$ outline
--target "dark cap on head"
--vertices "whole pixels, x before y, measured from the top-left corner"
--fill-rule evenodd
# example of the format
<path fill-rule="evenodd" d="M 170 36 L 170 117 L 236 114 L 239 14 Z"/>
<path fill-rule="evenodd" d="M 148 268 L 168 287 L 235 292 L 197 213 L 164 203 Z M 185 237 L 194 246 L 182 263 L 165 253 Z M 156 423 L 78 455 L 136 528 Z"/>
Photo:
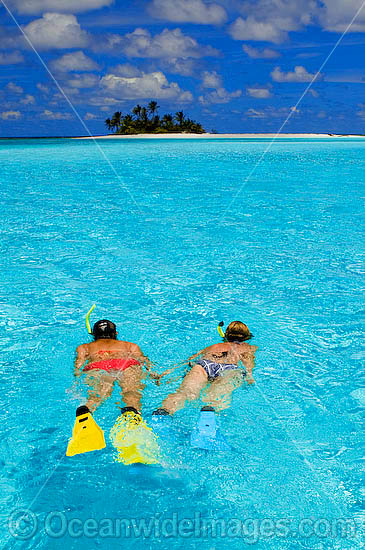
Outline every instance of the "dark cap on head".
<path fill-rule="evenodd" d="M 241 342 L 246 341 L 252 338 L 253 336 L 250 331 L 248 327 L 243 323 L 239 321 L 232 321 L 227 327 L 225 334 L 225 340 L 229 342 L 236 342 L 234 341 Z"/>
<path fill-rule="evenodd" d="M 116 325 L 112 322 L 108 320 L 99 320 L 94 324 L 92 333 L 95 340 L 104 339 L 116 339 L 117 334 L 116 331 Z"/>

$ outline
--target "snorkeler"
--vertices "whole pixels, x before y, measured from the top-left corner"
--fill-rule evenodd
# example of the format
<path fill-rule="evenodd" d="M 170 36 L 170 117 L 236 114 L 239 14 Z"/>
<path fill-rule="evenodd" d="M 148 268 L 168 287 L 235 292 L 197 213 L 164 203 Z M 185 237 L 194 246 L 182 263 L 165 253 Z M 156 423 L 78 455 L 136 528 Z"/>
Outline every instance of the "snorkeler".
<path fill-rule="evenodd" d="M 250 384 L 254 383 L 252 372 L 254 365 L 255 352 L 258 347 L 246 343 L 252 336 L 247 326 L 239 321 L 233 321 L 228 326 L 224 334 L 224 342 L 219 343 L 209 346 L 190 357 L 188 361 L 191 368 L 184 378 L 179 388 L 162 402 L 162 409 L 157 409 L 173 414 L 184 406 L 186 402 L 198 399 L 202 390 L 206 388 L 203 397 L 205 404 L 219 410 L 227 408 L 230 404 L 232 391 L 243 383 L 244 379 Z M 239 363 L 243 364 L 243 369 Z"/>
<path fill-rule="evenodd" d="M 94 324 L 92 334 L 94 338 L 93 342 L 80 345 L 76 350 L 75 369 L 74 374 L 77 379 L 86 372 L 85 382 L 89 387 L 88 397 L 86 405 L 92 413 L 107 399 L 111 396 L 115 382 L 119 385 L 125 405 L 139 411 L 141 407 L 141 393 L 144 386 L 142 380 L 145 376 L 143 366 L 150 370 L 150 363 L 137 344 L 117 340 L 117 333 L 115 324 L 107 320 L 100 320 Z"/>
<path fill-rule="evenodd" d="M 171 423 L 169 419 L 176 411 L 184 407 L 187 402 L 198 399 L 204 389 L 202 399 L 205 404 L 201 411 L 198 423 L 190 438 L 192 446 L 206 449 L 227 450 L 229 446 L 218 430 L 214 412 L 230 407 L 232 391 L 240 386 L 245 379 L 249 384 L 255 383 L 252 374 L 257 347 L 246 342 L 253 336 L 247 326 L 239 321 L 233 321 L 228 326 L 224 334 L 219 328 L 224 341 L 207 347 L 189 358 L 188 363 L 191 367 L 189 371 L 185 376 L 179 388 L 162 402 L 162 408 L 155 410 L 152 417 L 157 430 Z"/>
<path fill-rule="evenodd" d="M 129 426 L 144 425 L 140 412 L 141 408 L 141 394 L 144 387 L 142 380 L 146 377 L 145 368 L 150 376 L 158 381 L 159 375 L 151 372 L 151 362 L 142 352 L 138 345 L 129 342 L 117 340 L 117 333 L 115 324 L 107 320 L 100 320 L 95 323 L 91 333 L 94 338 L 93 342 L 83 344 L 77 347 L 74 374 L 77 379 L 85 372 L 85 382 L 89 386 L 87 403 L 79 407 L 76 412 L 76 420 L 72 439 L 67 450 L 67 456 L 98 449 L 105 448 L 104 434 L 91 415 L 103 402 L 111 396 L 115 382 L 119 385 L 121 392 L 121 397 L 125 405 L 121 410 L 121 416 L 118 420 L 119 426 L 121 417 L 124 424 Z"/>

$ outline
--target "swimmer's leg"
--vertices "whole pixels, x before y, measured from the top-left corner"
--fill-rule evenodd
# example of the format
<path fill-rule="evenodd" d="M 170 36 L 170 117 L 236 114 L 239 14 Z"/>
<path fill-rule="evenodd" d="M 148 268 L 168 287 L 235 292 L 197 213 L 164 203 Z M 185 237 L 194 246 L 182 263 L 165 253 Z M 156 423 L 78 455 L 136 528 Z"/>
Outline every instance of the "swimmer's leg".
<path fill-rule="evenodd" d="M 204 369 L 199 365 L 194 365 L 189 372 L 184 378 L 180 386 L 175 393 L 170 394 L 163 402 L 162 406 L 168 413 L 173 414 L 178 410 L 185 406 L 186 401 L 192 401 L 198 399 L 202 390 L 206 385 L 208 381 L 208 376 Z"/>
<path fill-rule="evenodd" d="M 113 390 L 113 386 L 115 381 L 115 377 L 106 372 L 102 370 L 95 370 L 88 373 L 85 378 L 85 383 L 89 386 L 88 397 L 86 404 L 90 412 L 94 412 L 103 402 L 111 396 Z"/>
<path fill-rule="evenodd" d="M 118 376 L 118 383 L 122 391 L 121 396 L 123 401 L 127 407 L 132 407 L 140 412 L 141 410 L 141 403 L 142 391 L 145 386 L 142 381 L 144 377 L 143 367 L 140 365 L 134 365 L 129 367 L 125 370 L 120 372 Z"/>
<path fill-rule="evenodd" d="M 202 399 L 205 404 L 211 406 L 217 411 L 227 409 L 230 405 L 233 390 L 241 386 L 243 382 L 243 370 L 230 370 L 214 380 L 204 393 Z"/>

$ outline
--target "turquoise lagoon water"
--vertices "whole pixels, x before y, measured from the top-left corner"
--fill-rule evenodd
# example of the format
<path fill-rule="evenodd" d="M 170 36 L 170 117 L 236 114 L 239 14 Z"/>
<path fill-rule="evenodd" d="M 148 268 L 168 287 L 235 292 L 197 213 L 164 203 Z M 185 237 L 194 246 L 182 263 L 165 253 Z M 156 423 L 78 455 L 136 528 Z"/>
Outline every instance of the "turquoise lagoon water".
<path fill-rule="evenodd" d="M 207 550 L 255 548 L 264 550 L 361 548 L 361 424 L 364 401 L 361 366 L 365 357 L 361 342 L 363 266 L 362 259 L 363 178 L 365 166 L 365 142 L 360 140 L 277 140 L 244 187 L 245 179 L 269 143 L 264 140 L 101 140 L 98 144 L 117 172 L 118 179 L 93 141 L 51 140 L 0 141 L 2 283 L 0 297 L 2 407 L 0 431 L 2 548 L 143 549 L 197 548 Z M 256 386 L 244 386 L 235 392 L 231 408 L 220 415 L 220 424 L 234 450 L 224 455 L 190 449 L 188 436 L 198 416 L 199 402 L 175 414 L 176 439 L 165 447 L 165 461 L 162 467 L 127 467 L 114 463 L 109 441 L 106 450 L 66 459 L 65 448 L 72 429 L 75 409 L 86 398 L 83 386 L 71 392 L 74 348 L 88 339 L 84 324 L 85 312 L 96 302 L 95 319 L 106 317 L 117 322 L 120 338 L 137 342 L 161 370 L 218 339 L 216 323 L 240 318 L 248 324 L 259 347 L 255 372 Z M 143 395 L 143 413 L 147 421 L 151 412 L 178 383 L 158 387 L 149 381 Z M 116 419 L 118 391 L 94 416 L 107 434 Z"/>

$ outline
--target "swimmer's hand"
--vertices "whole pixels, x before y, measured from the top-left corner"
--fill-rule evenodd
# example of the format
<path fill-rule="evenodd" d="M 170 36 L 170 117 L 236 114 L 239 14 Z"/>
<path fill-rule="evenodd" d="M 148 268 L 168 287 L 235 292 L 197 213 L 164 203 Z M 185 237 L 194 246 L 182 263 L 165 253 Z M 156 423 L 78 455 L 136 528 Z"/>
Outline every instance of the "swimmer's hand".
<path fill-rule="evenodd" d="M 149 371 L 149 375 L 155 382 L 157 386 L 160 386 L 162 377 L 163 377 L 163 374 L 153 373 L 155 372 Z"/>
<path fill-rule="evenodd" d="M 247 383 L 250 384 L 254 384 L 255 382 L 254 378 L 253 378 L 252 374 L 247 373 L 246 378 Z"/>

